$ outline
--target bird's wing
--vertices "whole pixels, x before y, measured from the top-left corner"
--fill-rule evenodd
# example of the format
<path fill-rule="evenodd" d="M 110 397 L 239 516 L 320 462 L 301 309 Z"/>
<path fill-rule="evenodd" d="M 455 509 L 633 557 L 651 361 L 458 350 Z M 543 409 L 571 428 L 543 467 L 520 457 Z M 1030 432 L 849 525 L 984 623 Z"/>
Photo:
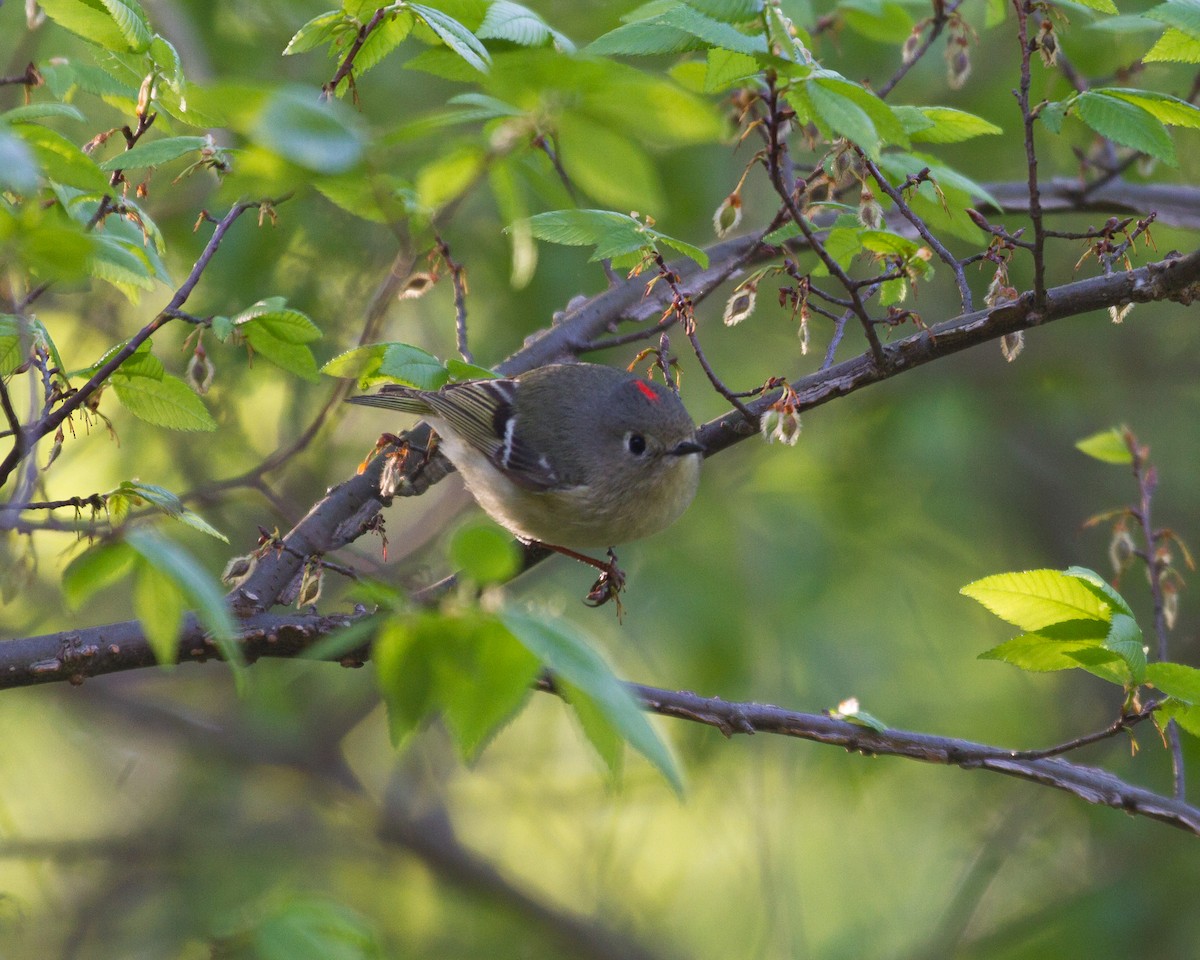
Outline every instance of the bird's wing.
<path fill-rule="evenodd" d="M 544 455 L 525 440 L 520 419 L 514 408 L 516 385 L 514 380 L 496 379 L 466 382 L 449 386 L 437 393 L 426 395 L 426 401 L 433 412 L 449 423 L 463 439 L 485 455 L 493 465 L 515 483 L 530 490 L 543 490 L 561 486 L 561 480 Z"/>

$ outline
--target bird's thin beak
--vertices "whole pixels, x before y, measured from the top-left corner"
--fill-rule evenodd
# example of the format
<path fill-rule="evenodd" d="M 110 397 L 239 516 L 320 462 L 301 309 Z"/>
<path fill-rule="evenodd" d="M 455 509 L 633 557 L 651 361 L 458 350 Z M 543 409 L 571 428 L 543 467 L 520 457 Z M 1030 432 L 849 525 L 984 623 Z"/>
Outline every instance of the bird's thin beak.
<path fill-rule="evenodd" d="M 706 453 L 706 446 L 695 440 L 686 440 L 679 443 L 667 452 L 671 455 L 679 456 L 696 453 L 701 454 Z"/>

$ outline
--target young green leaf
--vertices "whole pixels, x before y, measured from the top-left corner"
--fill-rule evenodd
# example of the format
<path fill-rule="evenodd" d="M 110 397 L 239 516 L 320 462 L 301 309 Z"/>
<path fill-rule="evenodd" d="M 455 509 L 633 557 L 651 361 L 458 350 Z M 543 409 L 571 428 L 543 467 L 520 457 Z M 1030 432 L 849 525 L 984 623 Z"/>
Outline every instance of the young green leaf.
<path fill-rule="evenodd" d="M 90 191 L 105 191 L 109 187 L 108 178 L 91 157 L 86 154 L 75 144 L 59 133 L 35 124 L 20 124 L 13 131 L 28 144 L 44 174 L 54 182 Z"/>
<path fill-rule="evenodd" d="M 49 119 L 66 119 L 82 121 L 86 118 L 75 106 L 67 103 L 45 102 L 28 104 L 16 107 L 0 113 L 0 122 L 11 123 L 21 123 L 32 122 Z"/>
<path fill-rule="evenodd" d="M 1114 428 L 1091 435 L 1076 442 L 1075 447 L 1085 454 L 1102 462 L 1123 465 L 1131 464 L 1133 457 L 1122 431 Z"/>
<path fill-rule="evenodd" d="M 138 418 L 154 425 L 182 431 L 214 431 L 217 425 L 199 397 L 181 379 L 168 375 L 159 380 L 141 376 L 131 377 L 118 371 L 113 376 L 111 381 L 115 394 L 123 406 Z"/>
<path fill-rule="evenodd" d="M 1170 0 L 1145 11 L 1142 16 L 1162 23 L 1194 38 L 1200 38 L 1200 6 L 1191 0 Z"/>
<path fill-rule="evenodd" d="M 468 615 L 460 618 L 452 648 L 442 647 L 436 667 L 445 721 L 466 760 L 474 759 L 504 724 L 510 721 L 529 697 L 540 666 L 538 659 L 500 622 L 490 616 Z"/>
<path fill-rule="evenodd" d="M 978 659 L 1003 661 L 1032 672 L 1046 672 L 1080 668 L 1081 664 L 1075 654 L 1085 650 L 1094 650 L 1103 642 L 1102 638 L 1079 640 L 1058 640 L 1045 633 L 1024 633 L 980 654 Z M 1107 653 L 1108 658 L 1113 661 L 1119 659 L 1115 653 Z"/>
<path fill-rule="evenodd" d="M 1200 669 L 1182 664 L 1164 661 L 1147 664 L 1145 681 L 1167 695 L 1192 705 L 1200 705 Z"/>
<path fill-rule="evenodd" d="M 461 23 L 442 11 L 418 3 L 408 3 L 407 7 L 448 47 L 464 61 L 479 71 L 485 73 L 489 70 L 491 59 L 486 49 L 476 36 Z"/>
<path fill-rule="evenodd" d="M 1121 658 L 1127 666 L 1132 684 L 1139 684 L 1145 679 L 1147 663 L 1142 632 L 1133 618 L 1124 613 L 1114 612 L 1109 632 L 1105 639 L 1104 647 Z"/>
<path fill-rule="evenodd" d="M 1113 588 L 1110 583 L 1093 570 L 1079 566 L 1072 566 L 1065 571 L 1066 575 L 1082 582 L 1084 586 L 1095 594 L 1101 602 L 1109 604 L 1116 611 L 1122 613 L 1131 619 L 1135 616 L 1127 601 Z"/>
<path fill-rule="evenodd" d="M 982 118 L 970 113 L 952 108 L 951 107 L 910 107 L 894 108 L 898 114 L 901 110 L 918 112 L 927 123 L 914 129 L 906 122 L 905 127 L 913 141 L 945 144 L 960 142 L 982 135 L 997 135 L 1003 133 L 1002 128 Z"/>
<path fill-rule="evenodd" d="M 507 608 L 500 613 L 500 620 L 545 666 L 577 688 L 593 701 L 600 714 L 620 732 L 621 736 L 652 763 L 679 793 L 684 787 L 674 759 L 664 741 L 660 739 L 633 696 L 580 634 L 565 622 Z"/>
<path fill-rule="evenodd" d="M 1101 136 L 1159 159 L 1172 166 L 1177 165 L 1174 146 L 1162 123 L 1146 109 L 1125 99 L 1099 92 L 1086 91 L 1075 98 L 1074 109 L 1079 118 Z"/>
<path fill-rule="evenodd" d="M 1089 620 L 1110 623 L 1112 616 L 1112 606 L 1101 599 L 1078 578 L 1055 570 L 1042 569 L 1030 571 L 1002 573 L 980 579 L 961 588 L 961 593 L 978 601 L 996 616 L 1026 631 L 1036 632 L 1056 624 L 1074 620 Z"/>
<path fill-rule="evenodd" d="M 358 118 L 343 104 L 337 101 L 319 101 L 310 89 L 299 87 L 285 87 L 275 92 L 267 102 L 257 122 L 252 126 L 252 134 L 259 144 L 301 167 L 322 174 L 340 174 L 355 168 L 364 156 L 364 138 Z"/>
<path fill-rule="evenodd" d="M 524 46 L 541 46 L 551 42 L 556 49 L 566 53 L 573 53 L 576 47 L 565 35 L 549 26 L 538 14 L 526 7 L 511 0 L 494 0 L 488 7 L 483 21 L 476 33 L 479 38 L 505 40 Z"/>
<path fill-rule="evenodd" d="M 1165 730 L 1168 721 L 1173 720 L 1183 729 L 1193 736 L 1200 737 L 1200 705 L 1182 702 L 1173 698 L 1167 698 L 1154 715 L 1155 722 L 1161 732 Z"/>
<path fill-rule="evenodd" d="M 320 372 L 327 375 L 345 378 L 357 378 L 360 390 L 384 382 L 397 382 L 420 389 L 434 390 L 445 384 L 449 377 L 445 367 L 438 358 L 415 346 L 401 343 L 379 343 L 356 348 L 334 357 L 321 368 Z"/>
<path fill-rule="evenodd" d="M 152 569 L 172 583 L 187 604 L 193 607 L 199 620 L 217 644 L 227 662 L 236 669 L 244 664 L 236 643 L 238 630 L 227 606 L 218 580 L 206 570 L 182 547 L 148 527 L 139 527 L 125 533 L 125 541 L 145 562 L 139 573 L 139 583 L 146 568 Z M 161 643 L 168 620 L 166 616 L 159 617 L 148 608 L 145 615 L 154 621 Z M 150 580 L 145 587 L 147 604 L 152 602 L 151 594 L 166 593 L 166 588 L 157 580 Z M 172 640 L 172 657 L 166 661 L 157 646 L 155 651 L 161 662 L 174 662 L 174 640 Z M 135 597 L 135 609 L 142 620 L 142 613 Z M 178 637 L 178 622 L 175 629 Z"/>
<path fill-rule="evenodd" d="M 69 607 L 74 610 L 80 609 L 87 599 L 99 591 L 109 588 L 129 574 L 135 565 L 137 554 L 125 543 L 115 541 L 98 544 L 83 552 L 73 559 L 64 571 L 62 583 L 63 593 Z"/>
<path fill-rule="evenodd" d="M 322 332 L 305 313 L 286 307 L 286 300 L 281 297 L 270 297 L 259 301 L 233 318 L 233 323 L 237 325 L 254 323 L 277 339 L 288 343 L 297 344 L 308 343 L 320 338 Z"/>
<path fill-rule="evenodd" d="M 434 691 L 433 660 L 437 647 L 419 631 L 420 619 L 396 617 L 385 624 L 376 636 L 372 649 L 372 658 L 386 709 L 390 740 L 394 747 L 400 746 L 435 705 Z"/>
<path fill-rule="evenodd" d="M 306 52 L 335 39 L 339 34 L 356 32 L 358 28 L 353 19 L 340 10 L 331 10 L 315 16 L 300 27 L 293 35 L 283 50 L 283 55 L 288 56 Z"/>
<path fill-rule="evenodd" d="M 283 339 L 273 335 L 270 328 L 256 320 L 247 323 L 241 328 L 250 346 L 255 352 L 282 369 L 295 374 L 311 382 L 319 382 L 319 375 L 315 359 L 311 350 L 306 344 Z"/>
<path fill-rule="evenodd" d="M 1200 38 L 1175 28 L 1168 28 L 1162 35 L 1153 47 L 1142 58 L 1144 62 L 1176 62 L 1192 64 L 1200 63 Z"/>
<path fill-rule="evenodd" d="M 153 34 L 145 15 L 135 0 L 46 0 L 38 3 L 50 18 L 84 39 L 106 49 L 119 52 L 131 51 L 137 53 L 147 50 Z"/>
<path fill-rule="evenodd" d="M 100 169 L 106 171 L 123 170 L 156 166 L 169 162 L 192 152 L 201 150 L 211 145 L 211 138 L 200 136 L 177 136 L 137 144 L 130 149 L 114 156 L 100 164 Z"/>
<path fill-rule="evenodd" d="M 198 515 L 183 505 L 182 501 L 172 492 L 158 485 L 136 480 L 125 480 L 107 496 L 115 494 L 128 498 L 139 498 L 157 507 L 173 519 L 226 543 L 230 542 L 223 534 Z"/>
<path fill-rule="evenodd" d="M 470 579 L 481 584 L 503 582 L 513 577 L 520 570 L 521 555 L 511 536 L 494 524 L 480 521 L 470 523 L 457 530 L 452 539 L 448 550 L 451 561 Z"/>

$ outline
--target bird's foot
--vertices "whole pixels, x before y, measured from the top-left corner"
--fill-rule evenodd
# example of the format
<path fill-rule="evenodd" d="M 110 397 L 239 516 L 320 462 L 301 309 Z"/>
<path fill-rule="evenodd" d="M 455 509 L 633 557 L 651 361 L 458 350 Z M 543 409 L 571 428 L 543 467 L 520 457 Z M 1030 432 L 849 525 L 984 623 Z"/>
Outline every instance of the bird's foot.
<path fill-rule="evenodd" d="M 589 606 L 598 607 L 612 600 L 615 604 L 619 622 L 623 615 L 623 606 L 620 600 L 620 592 L 625 586 L 626 576 L 624 572 L 617 564 L 617 559 L 613 550 L 609 549 L 607 563 L 597 561 L 593 563 L 602 571 L 583 601 Z"/>
<path fill-rule="evenodd" d="M 623 615 L 623 609 L 619 595 L 625 585 L 626 577 L 624 572 L 617 564 L 615 552 L 610 548 L 607 554 L 607 560 L 600 560 L 568 548 L 544 542 L 539 542 L 542 547 L 562 554 L 599 570 L 601 573 L 583 600 L 587 605 L 595 607 L 601 606 L 610 601 L 614 601 L 619 621 Z"/>

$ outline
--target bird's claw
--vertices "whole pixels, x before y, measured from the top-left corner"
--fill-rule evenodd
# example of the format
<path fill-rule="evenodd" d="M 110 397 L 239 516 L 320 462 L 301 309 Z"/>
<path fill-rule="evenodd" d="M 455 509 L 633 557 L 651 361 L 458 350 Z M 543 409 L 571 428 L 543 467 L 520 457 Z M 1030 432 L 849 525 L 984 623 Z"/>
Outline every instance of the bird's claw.
<path fill-rule="evenodd" d="M 608 553 L 609 563 L 605 566 L 600 567 L 601 573 L 584 599 L 585 604 L 596 608 L 603 605 L 611 600 L 615 602 L 619 621 L 623 614 L 623 608 L 619 596 L 620 592 L 625 586 L 626 576 L 624 572 L 617 564 L 616 554 L 610 549 Z"/>

